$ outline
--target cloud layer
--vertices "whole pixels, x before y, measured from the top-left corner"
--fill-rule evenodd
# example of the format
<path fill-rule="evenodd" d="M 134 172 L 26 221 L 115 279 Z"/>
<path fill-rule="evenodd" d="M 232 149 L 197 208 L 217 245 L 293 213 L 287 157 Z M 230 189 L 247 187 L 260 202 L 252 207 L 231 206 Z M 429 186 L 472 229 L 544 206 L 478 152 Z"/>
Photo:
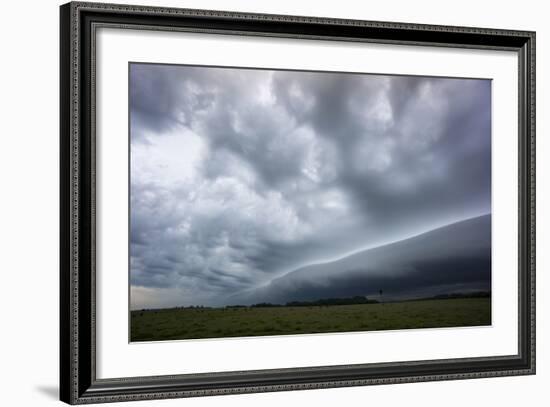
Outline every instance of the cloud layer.
<path fill-rule="evenodd" d="M 131 195 L 130 267 L 132 308 L 184 305 L 224 305 L 227 301 L 238 302 L 238 296 L 302 266 L 340 257 L 357 250 L 406 237 L 451 222 L 491 212 L 491 81 L 482 80 L 221 68 L 142 64 L 130 65 Z"/>

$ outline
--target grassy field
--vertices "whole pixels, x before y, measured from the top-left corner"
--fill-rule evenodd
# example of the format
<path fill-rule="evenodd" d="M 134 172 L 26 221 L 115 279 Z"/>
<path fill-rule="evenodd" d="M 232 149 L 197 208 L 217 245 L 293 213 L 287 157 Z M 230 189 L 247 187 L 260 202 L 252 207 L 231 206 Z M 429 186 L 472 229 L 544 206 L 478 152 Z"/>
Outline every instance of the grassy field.
<path fill-rule="evenodd" d="M 362 331 L 439 327 L 478 326 L 491 324 L 491 298 L 464 298 L 462 299 L 439 299 L 404 302 L 371 304 L 299 307 L 249 308 L 226 309 L 222 308 L 189 308 L 137 311 L 131 311 L 131 341 L 147 341 L 201 338 L 257 336 L 314 333 Z"/>

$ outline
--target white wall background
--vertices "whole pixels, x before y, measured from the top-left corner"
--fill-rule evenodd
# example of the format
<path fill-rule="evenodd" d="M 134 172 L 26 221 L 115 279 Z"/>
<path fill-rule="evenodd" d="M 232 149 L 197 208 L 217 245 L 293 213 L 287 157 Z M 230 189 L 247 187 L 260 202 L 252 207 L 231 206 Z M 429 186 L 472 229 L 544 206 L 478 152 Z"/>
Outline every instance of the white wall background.
<path fill-rule="evenodd" d="M 0 272 L 0 375 L 0 404 L 8 406 L 40 406 L 58 404 L 58 127 L 58 37 L 59 31 L 58 0 L 7 2 L 2 5 L 0 32 L 0 125 L 2 140 L 0 151 Z M 532 406 L 544 406 L 550 398 L 550 352 L 546 345 L 549 341 L 550 327 L 546 310 L 550 308 L 550 296 L 545 293 L 550 279 L 544 273 L 550 266 L 550 257 L 546 249 L 550 244 L 550 218 L 544 208 L 550 206 L 550 187 L 546 175 L 550 170 L 550 161 L 543 158 L 550 153 L 550 143 L 544 136 L 549 130 L 550 122 L 544 113 L 549 107 L 550 83 L 548 78 L 550 51 L 550 34 L 544 2 L 534 0 L 516 1 L 495 1 L 463 0 L 459 2 L 388 0 L 382 2 L 281 0 L 266 2 L 247 0 L 181 0 L 141 1 L 135 0 L 131 3 L 197 8 L 379 20 L 537 30 L 538 178 L 538 241 L 537 312 L 538 372 L 536 376 L 499 378 L 275 393 L 147 402 L 150 406 L 230 406 L 331 405 L 345 403 L 379 406 L 393 406 L 401 403 L 411 406 L 474 406 L 489 405 L 510 406 L 528 403 Z"/>

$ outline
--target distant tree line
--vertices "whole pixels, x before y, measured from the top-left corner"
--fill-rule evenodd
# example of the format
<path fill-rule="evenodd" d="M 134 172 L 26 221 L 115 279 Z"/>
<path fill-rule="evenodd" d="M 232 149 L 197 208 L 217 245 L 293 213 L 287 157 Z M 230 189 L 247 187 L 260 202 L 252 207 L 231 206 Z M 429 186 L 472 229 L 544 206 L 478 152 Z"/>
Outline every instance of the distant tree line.
<path fill-rule="evenodd" d="M 379 303 L 379 301 L 370 299 L 364 296 L 355 296 L 346 298 L 328 298 L 309 301 L 292 301 L 282 304 L 263 302 L 250 305 L 229 305 L 223 308 L 228 309 L 269 308 L 282 307 L 298 307 L 321 306 L 347 305 L 362 304 L 372 304 Z M 478 291 L 467 293 L 456 293 L 442 294 L 429 297 L 403 300 L 406 301 L 421 301 L 426 300 L 449 299 L 476 298 L 491 298 L 491 291 Z M 200 311 L 211 309 L 213 307 L 198 305 L 196 306 L 192 305 L 186 307 L 184 306 L 161 309 L 142 309 L 131 312 L 141 315 L 145 312 L 159 312 L 177 309 L 194 309 Z M 392 302 L 402 302 L 402 300 Z"/>
<path fill-rule="evenodd" d="M 264 302 L 260 303 L 254 304 L 249 306 L 252 308 L 265 308 L 278 307 L 282 307 L 285 305 L 283 304 L 275 304 L 271 303 Z"/>
<path fill-rule="evenodd" d="M 369 304 L 378 303 L 379 301 L 375 300 L 371 300 L 364 296 L 353 296 L 355 297 L 343 298 L 328 298 L 309 301 L 292 301 L 281 304 L 265 302 L 250 305 L 249 308 L 263 308 L 286 307 L 316 306 L 348 305 L 361 304 Z M 225 307 L 230 309 L 243 308 L 248 308 L 244 305 L 231 305 Z"/>
<path fill-rule="evenodd" d="M 476 291 L 478 292 L 462 293 L 458 293 L 442 294 L 438 295 L 428 298 L 422 298 L 426 300 L 433 299 L 449 299 L 472 298 L 486 298 L 491 297 L 491 292 L 487 291 Z"/>
<path fill-rule="evenodd" d="M 231 305 L 224 307 L 228 309 L 249 308 L 264 308 L 287 307 L 329 306 L 338 305 L 371 304 L 381 303 L 377 300 L 369 299 L 364 296 L 353 296 L 355 297 L 339 298 L 328 298 L 309 301 L 292 301 L 282 304 L 263 302 L 247 306 L 245 305 Z M 479 292 L 442 294 L 430 297 L 412 299 L 404 300 L 407 301 L 431 300 L 438 299 L 449 299 L 472 298 L 486 298 L 491 297 L 491 292 L 485 291 L 477 291 Z M 397 303 L 402 301 L 393 301 Z"/>
<path fill-rule="evenodd" d="M 311 301 L 292 301 L 285 304 L 287 306 L 295 306 L 293 307 L 302 306 L 319 306 L 342 305 L 367 304 L 372 304 L 380 302 L 376 300 L 371 300 L 364 296 L 353 296 L 355 297 L 343 298 L 330 298 L 322 299 Z"/>

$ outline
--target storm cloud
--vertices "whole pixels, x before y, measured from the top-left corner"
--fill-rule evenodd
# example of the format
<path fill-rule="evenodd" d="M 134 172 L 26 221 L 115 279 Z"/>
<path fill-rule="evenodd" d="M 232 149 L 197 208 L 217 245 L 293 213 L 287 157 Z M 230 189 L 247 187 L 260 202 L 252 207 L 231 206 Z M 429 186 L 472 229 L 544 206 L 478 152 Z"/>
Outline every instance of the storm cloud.
<path fill-rule="evenodd" d="M 151 64 L 130 64 L 130 130 L 131 154 L 130 251 L 131 305 L 133 309 L 183 305 L 222 305 L 246 300 L 245 294 L 301 267 L 340 258 L 356 251 L 405 238 L 448 224 L 491 212 L 491 80 L 224 68 Z"/>

